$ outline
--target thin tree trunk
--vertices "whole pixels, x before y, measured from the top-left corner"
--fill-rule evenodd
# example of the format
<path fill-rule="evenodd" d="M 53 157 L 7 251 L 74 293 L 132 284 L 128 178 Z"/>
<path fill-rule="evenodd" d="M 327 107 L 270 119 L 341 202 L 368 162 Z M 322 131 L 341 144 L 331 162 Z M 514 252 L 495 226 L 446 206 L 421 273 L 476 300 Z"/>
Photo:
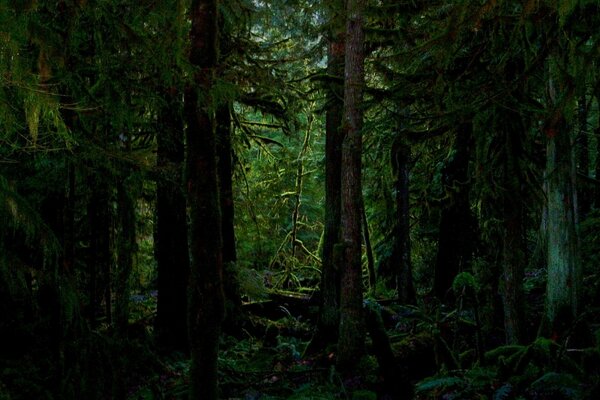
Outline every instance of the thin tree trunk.
<path fill-rule="evenodd" d="M 578 133 L 576 142 L 577 164 L 577 171 L 584 176 L 589 176 L 590 159 L 589 154 L 589 140 L 587 122 L 588 112 L 589 112 L 585 94 L 584 92 L 578 99 L 577 115 L 578 123 Z M 582 190 L 577 192 L 577 202 L 580 221 L 590 212 L 592 201 L 591 191 L 587 190 Z"/>
<path fill-rule="evenodd" d="M 239 283 L 237 277 L 236 261 L 237 263 L 236 242 L 234 227 L 234 213 L 233 184 L 232 179 L 233 175 L 231 133 L 231 104 L 223 104 L 218 107 L 216 116 L 217 126 L 217 148 L 219 187 L 221 214 L 221 226 L 223 241 L 224 290 L 226 301 L 226 315 L 223 327 L 233 332 L 240 332 L 244 317 Z"/>
<path fill-rule="evenodd" d="M 595 174 L 595 179 L 600 182 L 600 113 L 598 113 L 598 117 L 597 126 L 594 133 L 596 138 L 596 151 Z M 596 209 L 600 209 L 600 185 L 596 185 L 594 198 L 594 202 Z M 600 79 L 596 85 L 595 92 L 594 96 L 596 97 L 597 104 L 600 104 Z"/>
<path fill-rule="evenodd" d="M 296 161 L 297 165 L 297 169 L 295 185 L 295 203 L 292 218 L 292 230 L 291 235 L 292 257 L 296 257 L 298 222 L 302 196 L 304 169 L 304 158 L 309 146 L 313 119 L 309 115 L 305 136 L 302 147 L 299 153 Z"/>
<path fill-rule="evenodd" d="M 368 221 L 364 204 L 364 197 L 361 197 L 361 214 L 362 230 L 365 247 L 367 258 L 367 266 L 369 281 L 369 285 L 372 290 L 376 287 L 376 278 L 375 263 L 373 251 L 370 236 Z"/>
<path fill-rule="evenodd" d="M 129 305 L 130 289 L 130 279 L 136 247 L 135 204 L 131 193 L 125 185 L 130 174 L 129 168 L 125 167 L 121 178 L 117 184 L 117 209 L 119 226 L 117 239 L 117 258 L 115 284 L 115 303 L 114 307 L 115 341 L 112 358 L 113 368 L 112 374 L 113 394 L 113 400 L 125 400 L 127 396 L 127 376 L 122 373 L 127 367 L 122 355 L 128 336 Z"/>
<path fill-rule="evenodd" d="M 158 272 L 158 297 L 157 301 L 156 336 L 158 347 L 165 352 L 179 351 L 185 353 L 189 351 L 187 324 L 187 289 L 190 267 L 189 262 L 186 206 L 182 175 L 184 157 L 182 104 L 178 98 L 176 89 L 172 89 L 170 93 L 165 93 L 166 104 L 161 119 L 162 125 L 157 137 L 157 165 L 158 169 L 156 215 L 155 250 Z"/>
<path fill-rule="evenodd" d="M 328 343 L 336 343 L 338 334 L 339 318 L 340 270 L 339 258 L 335 257 L 334 246 L 340 241 L 341 189 L 341 152 L 343 136 L 341 126 L 343 107 L 343 85 L 339 84 L 337 80 L 332 80 L 329 84 L 326 116 L 325 185 L 325 223 L 323 236 L 322 259 L 322 268 L 320 288 L 322 297 L 320 308 L 317 334 L 318 338 L 317 342 Z M 338 0 L 331 7 L 332 11 L 332 30 L 330 34 L 328 46 L 328 63 L 327 68 L 328 74 L 342 79 L 344 74 L 344 48 L 343 19 L 340 14 L 334 14 L 343 8 L 343 3 Z"/>
<path fill-rule="evenodd" d="M 133 267 L 133 262 L 136 249 L 135 204 L 131 194 L 124 183 L 128 179 L 124 176 L 121 181 L 117 184 L 117 209 L 119 221 L 119 230 L 117 246 L 117 267 L 115 283 L 115 326 L 117 334 L 122 338 L 126 337 L 129 315 L 129 295 L 130 297 L 129 284 L 130 277 Z M 126 171 L 126 176 L 130 173 Z"/>
<path fill-rule="evenodd" d="M 365 7 L 365 0 L 348 0 L 346 4 L 346 31 L 344 109 L 342 127 L 344 134 L 342 150 L 341 193 L 341 245 L 343 249 L 343 266 L 341 270 L 340 317 L 337 366 L 343 373 L 350 373 L 357 364 L 364 353 L 365 325 L 362 305 L 363 297 L 361 254 L 361 225 L 360 204 L 362 196 L 361 181 L 361 169 L 363 112 L 362 108 L 364 80 L 364 24 L 363 11 Z"/>
<path fill-rule="evenodd" d="M 88 207 L 88 212 L 90 232 L 90 239 L 88 265 L 89 274 L 88 281 L 89 305 L 88 312 L 88 317 L 91 327 L 95 329 L 98 325 L 98 319 L 101 305 L 102 297 L 106 298 L 109 294 L 105 286 L 109 283 L 111 258 L 110 247 L 110 215 L 108 207 L 109 197 L 109 189 L 104 177 L 100 176 L 98 172 L 91 180 L 90 187 L 94 188 Z"/>
<path fill-rule="evenodd" d="M 218 398 L 218 386 L 217 363 L 221 327 L 224 311 L 223 270 L 220 203 L 217 173 L 215 119 L 210 93 L 212 89 L 218 58 L 218 17 L 216 0 L 193 0 L 191 4 L 190 62 L 196 69 L 194 77 L 195 85 L 186 88 L 185 97 L 185 110 L 187 149 L 186 165 L 187 171 L 188 205 L 190 212 L 190 243 L 191 265 L 189 289 L 188 317 L 191 360 L 189 375 L 189 395 L 191 400 L 210 400 Z"/>
<path fill-rule="evenodd" d="M 394 230 L 394 239 L 392 263 L 396 266 L 395 281 L 398 294 L 398 299 L 401 304 L 416 304 L 416 294 L 413 282 L 411 256 L 410 231 L 409 165 L 411 148 L 402 137 L 397 137 L 394 143 L 392 151 L 392 169 L 395 176 L 395 180 L 394 184 L 396 204 L 396 222 Z"/>

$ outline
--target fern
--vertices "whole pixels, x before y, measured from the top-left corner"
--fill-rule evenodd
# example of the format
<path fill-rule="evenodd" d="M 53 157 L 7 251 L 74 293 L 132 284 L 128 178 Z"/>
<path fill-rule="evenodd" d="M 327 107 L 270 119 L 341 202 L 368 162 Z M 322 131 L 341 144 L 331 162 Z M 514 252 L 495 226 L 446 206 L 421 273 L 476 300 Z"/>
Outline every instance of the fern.
<path fill-rule="evenodd" d="M 557 398 L 582 399 L 583 395 L 579 381 L 569 374 L 553 372 L 548 372 L 532 383 L 530 386 L 529 392 L 533 395 L 534 398 Z"/>
<path fill-rule="evenodd" d="M 436 392 L 442 391 L 454 387 L 465 385 L 464 379 L 458 377 L 450 376 L 443 376 L 441 377 L 435 377 L 427 378 L 417 384 L 415 389 L 417 393 Z"/>
<path fill-rule="evenodd" d="M 510 383 L 506 383 L 496 390 L 493 396 L 493 400 L 504 400 L 509 398 L 509 397 L 513 392 L 513 388 L 511 384 Z"/>

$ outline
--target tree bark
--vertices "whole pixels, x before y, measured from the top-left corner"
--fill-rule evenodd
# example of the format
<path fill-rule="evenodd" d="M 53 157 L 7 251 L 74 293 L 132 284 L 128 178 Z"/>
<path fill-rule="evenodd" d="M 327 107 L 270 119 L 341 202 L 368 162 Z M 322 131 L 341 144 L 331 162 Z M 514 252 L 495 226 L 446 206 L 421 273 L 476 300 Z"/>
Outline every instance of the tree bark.
<path fill-rule="evenodd" d="M 216 119 L 218 171 L 219 191 L 221 214 L 221 227 L 223 242 L 223 254 L 224 284 L 224 290 L 226 301 L 226 313 L 224 327 L 232 332 L 240 331 L 243 318 L 242 302 L 236 267 L 237 258 L 234 219 L 235 210 L 233 196 L 233 172 L 232 157 L 233 151 L 231 141 L 231 104 L 227 103 L 219 106 L 217 110 Z"/>
<path fill-rule="evenodd" d="M 595 179 L 600 182 L 600 113 L 598 113 L 598 117 L 597 126 L 594 133 L 596 138 L 596 150 L 595 175 Z M 595 189 L 594 198 L 594 204 L 596 209 L 600 209 L 600 185 L 596 185 Z M 596 85 L 595 91 L 594 95 L 598 104 L 600 104 L 600 79 Z"/>
<path fill-rule="evenodd" d="M 369 284 L 370 288 L 374 289 L 376 285 L 377 275 L 376 275 L 374 255 L 372 246 L 371 241 L 368 221 L 365 208 L 364 201 L 364 197 L 361 197 L 361 211 L 360 209 L 361 217 L 362 231 L 365 247 L 367 258 L 367 265 Z"/>
<path fill-rule="evenodd" d="M 211 95 L 218 58 L 218 20 L 216 0 L 193 0 L 190 7 L 191 14 L 190 49 L 189 59 L 192 66 L 196 68 L 194 75 L 194 85 L 187 86 L 185 94 L 185 110 L 187 149 L 186 165 L 187 171 L 188 206 L 190 211 L 190 246 L 191 264 L 189 288 L 188 320 L 191 360 L 189 375 L 189 395 L 192 400 L 209 400 L 218 398 L 218 386 L 217 363 L 220 333 L 224 310 L 223 271 L 221 224 L 221 216 L 217 173 L 215 119 Z"/>
<path fill-rule="evenodd" d="M 323 236 L 322 257 L 322 267 L 320 287 L 322 296 L 317 331 L 318 340 L 324 343 L 336 343 L 338 334 L 339 318 L 340 270 L 339 259 L 335 257 L 334 246 L 340 240 L 341 202 L 341 153 L 343 135 L 341 129 L 343 106 L 343 85 L 337 80 L 332 80 L 328 85 L 328 96 L 326 116 L 325 183 L 325 223 Z M 338 0 L 332 7 L 332 29 L 329 34 L 327 71 L 329 75 L 342 78 L 344 74 L 344 42 L 342 13 L 343 3 Z"/>
<path fill-rule="evenodd" d="M 394 186 L 396 205 L 396 221 L 394 229 L 394 235 L 393 254 L 391 262 L 396 266 L 395 282 L 398 293 L 398 299 L 401 304 L 416 304 L 416 295 L 413 282 L 411 258 L 410 231 L 409 165 L 411 148 L 402 137 L 398 136 L 393 144 L 392 153 L 392 169 L 395 177 Z"/>
<path fill-rule="evenodd" d="M 547 236 L 547 289 L 545 319 L 545 326 L 542 330 L 543 334 L 561 337 L 575 321 L 578 310 L 582 279 L 578 257 L 578 242 L 575 223 L 576 217 L 574 177 L 573 148 L 565 118 L 561 116 L 555 125 L 546 128 L 546 134 L 548 139 L 547 150 Z"/>
<path fill-rule="evenodd" d="M 522 189 L 524 182 L 519 162 L 523 157 L 523 151 L 522 139 L 525 135 L 525 130 L 518 112 L 508 110 L 504 111 L 496 110 L 499 116 L 498 127 L 504 140 L 504 160 L 502 203 L 503 223 L 504 227 L 502 237 L 498 238 L 502 246 L 502 265 L 503 271 L 500 285 L 502 294 L 504 315 L 504 326 L 507 343 L 514 344 L 523 342 L 523 325 L 524 319 L 523 306 L 524 300 L 523 283 L 527 254 L 524 224 L 524 194 Z"/>
<path fill-rule="evenodd" d="M 166 105 L 161 116 L 162 127 L 157 136 L 157 165 L 158 169 L 156 215 L 155 250 L 158 272 L 158 297 L 157 301 L 156 336 L 158 346 L 162 351 L 169 352 L 177 351 L 185 353 L 189 352 L 187 324 L 187 289 L 190 266 L 188 247 L 188 240 L 186 206 L 182 175 L 184 157 L 182 104 L 178 98 L 176 88 L 165 92 Z"/>
<path fill-rule="evenodd" d="M 589 139 L 587 123 L 587 118 L 589 112 L 585 92 L 578 99 L 577 115 L 578 125 L 578 131 L 576 143 L 576 151 L 577 171 L 584 176 L 588 177 L 589 175 L 590 159 L 589 154 Z M 578 218 L 580 221 L 584 219 L 591 210 L 592 198 L 590 190 L 580 190 L 577 194 L 577 206 L 579 214 Z"/>
<path fill-rule="evenodd" d="M 343 266 L 341 270 L 340 315 L 337 368 L 344 373 L 350 373 L 357 364 L 364 352 L 365 324 L 362 305 L 363 293 L 361 255 L 361 225 L 360 204 L 362 196 L 361 183 L 362 130 L 363 122 L 364 55 L 364 22 L 363 11 L 365 7 L 365 0 L 347 0 L 346 7 L 345 84 L 344 91 L 344 109 L 342 126 L 344 137 L 342 148 L 341 193 L 341 245 L 343 253 Z"/>

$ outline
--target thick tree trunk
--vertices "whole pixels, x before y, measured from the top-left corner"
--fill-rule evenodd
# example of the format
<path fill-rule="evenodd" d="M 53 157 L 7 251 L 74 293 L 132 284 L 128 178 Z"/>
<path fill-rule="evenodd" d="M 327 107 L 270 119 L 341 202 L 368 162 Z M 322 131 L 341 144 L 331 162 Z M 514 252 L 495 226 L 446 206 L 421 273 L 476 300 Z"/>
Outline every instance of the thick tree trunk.
<path fill-rule="evenodd" d="M 547 207 L 546 239 L 547 243 L 547 281 L 545 310 L 540 328 L 540 334 L 562 339 L 573 327 L 577 318 L 582 287 L 582 275 L 579 257 L 579 246 L 576 226 L 577 221 L 575 148 L 571 128 L 568 124 L 565 115 L 566 108 L 571 107 L 574 90 L 568 83 L 571 78 L 564 74 L 565 54 L 562 50 L 567 46 L 561 41 L 557 44 L 556 53 L 550 56 L 548 62 L 548 82 L 547 89 L 550 113 L 543 130 L 547 139 L 545 176 Z"/>
<path fill-rule="evenodd" d="M 548 138 L 547 153 L 547 221 L 547 290 L 545 318 L 541 333 L 561 337 L 568 330 L 575 321 L 577 315 L 581 290 L 582 278 L 578 257 L 578 241 L 575 223 L 576 217 L 574 177 L 573 148 L 568 128 L 564 117 L 560 116 L 555 124 L 546 128 L 546 134 Z"/>
<path fill-rule="evenodd" d="M 347 19 L 346 28 L 344 107 L 342 127 L 344 134 L 342 150 L 341 193 L 341 244 L 343 255 L 343 266 L 341 270 L 340 317 L 337 365 L 340 371 L 349 374 L 357 364 L 364 352 L 365 324 L 362 305 L 363 297 L 361 254 L 361 225 L 360 204 L 362 196 L 361 183 L 361 169 L 363 112 L 362 107 L 364 80 L 364 24 L 363 11 L 365 7 L 365 0 L 348 0 L 346 4 Z"/>
<path fill-rule="evenodd" d="M 156 213 L 155 252 L 158 270 L 158 290 L 157 315 L 155 328 L 158 347 L 165 352 L 179 351 L 185 353 L 189 350 L 187 324 L 187 289 L 190 267 L 189 263 L 186 205 L 182 174 L 184 158 L 183 129 L 183 119 L 181 103 L 175 91 L 170 94 L 164 94 L 167 102 L 161 118 L 162 126 L 157 138 L 157 163 L 158 171 Z"/>
<path fill-rule="evenodd" d="M 524 223 L 524 196 L 522 189 L 524 182 L 518 159 L 523 159 L 523 151 L 522 139 L 525 135 L 525 130 L 521 122 L 521 117 L 516 111 L 498 111 L 500 120 L 498 126 L 504 139 L 505 162 L 503 174 L 503 191 L 502 196 L 504 229 L 502 236 L 499 240 L 502 244 L 502 262 L 503 272 L 500 285 L 502 294 L 504 315 L 504 326 L 507 343 L 515 344 L 523 341 L 523 324 L 524 320 L 523 307 L 524 296 L 523 289 L 524 270 L 527 263 L 527 256 Z"/>
<path fill-rule="evenodd" d="M 450 291 L 455 277 L 460 272 L 467 269 L 470 265 L 474 250 L 476 221 L 470 209 L 469 184 L 469 174 L 468 169 L 472 139 L 472 122 L 465 122 L 458 127 L 454 156 L 446 165 L 442 172 L 442 180 L 448 200 L 443 206 L 441 215 L 437 257 L 435 266 L 433 291 L 437 298 L 443 301 L 452 298 Z"/>
<path fill-rule="evenodd" d="M 216 122 L 218 170 L 219 193 L 221 212 L 221 226 L 223 242 L 223 246 L 224 290 L 226 301 L 226 315 L 224 323 L 224 327 L 232 332 L 240 331 L 243 318 L 242 303 L 236 265 L 237 259 L 234 225 L 233 175 L 231 133 L 231 103 L 218 106 L 216 117 Z"/>
<path fill-rule="evenodd" d="M 187 169 L 188 205 L 190 211 L 190 244 L 191 264 L 189 290 L 188 317 L 191 358 L 189 377 L 189 393 L 192 400 L 209 400 L 218 398 L 217 365 L 220 332 L 224 311 L 223 271 L 220 202 L 217 172 L 215 122 L 211 94 L 218 54 L 217 0 L 193 0 L 191 4 L 190 62 L 196 69 L 194 79 L 196 85 L 186 88 L 185 99 L 185 110 L 187 149 L 186 165 Z"/>
<path fill-rule="evenodd" d="M 322 296 L 317 332 L 318 341 L 325 343 L 336 343 L 339 321 L 340 270 L 339 259 L 335 257 L 334 246 L 340 240 L 341 186 L 341 151 L 343 136 L 341 129 L 343 102 L 343 85 L 332 79 L 329 84 L 326 117 L 325 181 L 325 221 L 322 251 L 322 268 L 320 288 Z M 343 19 L 337 14 L 332 16 L 333 20 L 328 47 L 328 74 L 343 79 L 344 71 L 344 50 Z M 333 9 L 342 10 L 342 1 L 338 1 Z"/>
<path fill-rule="evenodd" d="M 401 137 L 397 137 L 393 145 L 391 157 L 392 161 L 392 168 L 395 178 L 394 183 L 394 187 L 396 203 L 396 223 L 394 229 L 394 235 L 393 254 L 391 262 L 396 266 L 395 281 L 398 294 L 398 299 L 401 304 L 416 304 L 416 295 L 413 282 L 411 258 L 410 232 L 409 176 L 410 147 Z"/>

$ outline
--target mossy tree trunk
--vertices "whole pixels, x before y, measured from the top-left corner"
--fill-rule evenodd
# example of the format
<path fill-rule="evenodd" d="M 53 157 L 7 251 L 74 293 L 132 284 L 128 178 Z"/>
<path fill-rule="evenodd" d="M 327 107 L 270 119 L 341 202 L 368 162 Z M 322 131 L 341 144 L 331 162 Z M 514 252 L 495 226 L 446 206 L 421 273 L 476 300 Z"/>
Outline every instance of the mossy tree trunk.
<path fill-rule="evenodd" d="M 578 256 L 578 240 L 576 230 L 576 218 L 573 151 L 573 145 L 568 127 L 564 116 L 559 116 L 555 124 L 546 128 L 547 142 L 547 170 L 546 174 L 547 192 L 547 273 L 547 285 L 545 323 L 542 333 L 560 337 L 568 330 L 575 321 L 578 311 L 582 280 Z"/>
<path fill-rule="evenodd" d="M 410 233 L 409 172 L 409 167 L 411 148 L 404 138 L 398 135 L 393 144 L 391 153 L 392 169 L 394 176 L 394 188 L 396 204 L 396 221 L 394 229 L 394 239 L 392 261 L 396 266 L 395 282 L 398 293 L 398 299 L 401 304 L 416 304 L 416 295 L 413 282 L 411 258 Z"/>
<path fill-rule="evenodd" d="M 216 122 L 218 171 L 219 193 L 221 213 L 221 227 L 223 243 L 223 254 L 224 284 L 224 289 L 226 300 L 226 318 L 224 324 L 231 332 L 240 331 L 243 318 L 242 302 L 236 267 L 237 257 L 234 224 L 235 210 L 233 196 L 233 152 L 231 140 L 232 127 L 231 118 L 231 104 L 227 103 L 219 106 L 216 115 Z"/>
<path fill-rule="evenodd" d="M 364 71 L 364 0 L 348 0 L 346 4 L 345 86 L 344 91 L 344 108 L 342 126 L 344 137 L 342 146 L 341 191 L 341 247 L 343 247 L 343 260 L 341 266 L 340 317 L 337 366 L 344 373 L 350 373 L 357 364 L 364 352 L 365 324 L 362 305 L 363 293 L 361 255 L 361 216 L 360 209 L 362 194 L 361 188 L 363 107 Z"/>
<path fill-rule="evenodd" d="M 594 134 L 596 138 L 596 152 L 597 154 L 595 164 L 595 179 L 600 181 L 600 112 L 597 117 L 598 117 L 597 124 Z M 600 209 L 600 185 L 596 185 L 594 196 L 594 204 L 596 209 Z M 596 99 L 597 104 L 600 104 L 600 78 L 597 83 L 595 88 L 594 95 Z"/>
<path fill-rule="evenodd" d="M 565 116 L 566 109 L 574 106 L 574 87 L 569 84 L 570 78 L 565 75 L 563 52 L 549 56 L 547 94 L 548 92 L 549 114 L 543 130 L 547 138 L 545 182 L 546 186 L 547 210 L 546 236 L 547 242 L 547 280 L 545 312 L 542 321 L 541 334 L 559 338 L 563 338 L 573 326 L 577 318 L 582 287 L 582 275 L 579 258 L 578 239 L 576 227 L 577 219 L 575 147 L 571 128 Z M 558 43 L 557 50 L 561 50 L 562 43 Z"/>
<path fill-rule="evenodd" d="M 209 400 L 218 398 L 218 389 L 217 362 L 221 327 L 224 311 L 223 272 L 221 218 L 216 152 L 215 111 L 211 96 L 218 58 L 218 17 L 216 0 L 193 0 L 190 6 L 191 27 L 189 60 L 194 69 L 194 83 L 185 89 L 185 111 L 187 150 L 186 156 L 188 200 L 190 214 L 190 248 L 191 262 L 188 304 L 188 323 L 191 358 L 189 377 L 189 395 L 192 400 Z"/>
<path fill-rule="evenodd" d="M 327 73 L 336 79 L 329 80 L 327 90 L 328 95 L 326 117 L 325 181 L 325 221 L 322 251 L 322 268 L 320 288 L 322 297 L 320 308 L 318 326 L 318 341 L 325 343 L 336 343 L 339 320 L 340 265 L 334 250 L 335 244 L 339 242 L 340 234 L 341 190 L 341 150 L 343 138 L 341 128 L 343 101 L 343 84 L 338 83 L 343 79 L 344 71 L 344 64 L 343 3 L 338 0 L 331 7 L 330 15 L 332 28 L 329 33 L 328 42 L 328 60 Z"/>

